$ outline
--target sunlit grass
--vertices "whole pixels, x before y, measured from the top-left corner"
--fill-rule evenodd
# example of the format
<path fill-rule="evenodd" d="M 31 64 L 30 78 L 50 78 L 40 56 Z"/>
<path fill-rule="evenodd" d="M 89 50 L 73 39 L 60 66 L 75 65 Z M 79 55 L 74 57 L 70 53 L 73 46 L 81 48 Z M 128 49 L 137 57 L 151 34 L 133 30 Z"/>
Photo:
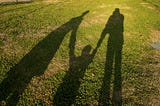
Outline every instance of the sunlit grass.
<path fill-rule="evenodd" d="M 89 13 L 84 16 L 82 20 L 78 18 L 79 25 L 76 31 L 76 39 L 74 52 L 77 57 L 80 57 L 83 49 L 86 45 L 90 45 L 92 48 L 91 52 L 94 50 L 107 21 L 112 14 L 115 8 L 119 8 L 122 15 L 124 15 L 124 43 L 122 51 L 122 65 L 121 69 L 122 83 L 122 104 L 125 106 L 153 105 L 157 106 L 160 105 L 159 99 L 160 99 L 159 93 L 160 91 L 159 87 L 160 75 L 159 69 L 160 61 L 160 55 L 159 51 L 153 49 L 150 45 L 155 39 L 159 39 L 158 34 L 160 32 L 159 7 L 159 1 L 155 2 L 152 0 L 118 0 L 114 1 L 110 0 L 65 0 L 38 0 L 29 3 L 9 4 L 4 4 L 0 5 L 0 81 L 1 83 L 5 81 L 5 79 L 18 78 L 25 81 L 18 81 L 14 84 L 8 85 L 10 87 L 20 84 L 25 85 L 18 88 L 21 93 L 19 97 L 12 98 L 12 94 L 11 94 L 1 102 L 2 105 L 13 104 L 17 104 L 18 106 L 27 105 L 54 105 L 54 97 L 56 94 L 60 85 L 64 83 L 63 79 L 68 72 L 70 67 L 69 59 L 70 59 L 69 45 L 73 29 L 66 30 L 77 25 L 73 20 L 89 9 Z M 87 105 L 92 106 L 98 106 L 101 87 L 103 82 L 107 49 L 108 34 L 107 34 L 92 61 L 86 69 L 77 92 L 73 105 L 79 105 L 83 106 Z M 11 69 L 17 64 L 17 68 L 23 69 L 23 66 L 30 69 L 29 72 L 19 71 L 15 74 L 17 70 Z M 111 93 L 110 97 L 111 99 L 114 83 L 112 74 L 111 83 Z M 36 60 L 33 56 L 44 59 L 44 68 L 41 60 L 34 62 Z M 52 49 L 55 49 L 52 57 L 49 61 L 43 57 L 50 58 L 48 55 L 52 53 Z M 57 37 L 63 35 L 63 32 L 65 33 L 62 42 Z M 39 68 L 43 73 L 33 72 L 38 69 Z M 7 78 L 10 73 L 17 76 Z M 59 44 L 60 42 L 59 48 L 54 47 L 54 45 Z M 14 98 L 18 98 L 18 100 L 13 102 Z M 0 90 L 4 87 L 0 84 Z M 40 66 L 37 68 L 38 64 L 39 62 Z M 68 86 L 72 86 L 71 82 Z M 4 95 L 0 95 L 1 99 Z M 53 37 L 54 33 L 57 36 Z M 68 23 L 67 25 L 62 25 Z M 52 41 L 53 39 L 57 41 Z M 64 95 L 59 95 L 60 97 Z M 52 48 L 52 44 L 54 44 Z M 30 72 L 30 70 L 34 71 Z"/>

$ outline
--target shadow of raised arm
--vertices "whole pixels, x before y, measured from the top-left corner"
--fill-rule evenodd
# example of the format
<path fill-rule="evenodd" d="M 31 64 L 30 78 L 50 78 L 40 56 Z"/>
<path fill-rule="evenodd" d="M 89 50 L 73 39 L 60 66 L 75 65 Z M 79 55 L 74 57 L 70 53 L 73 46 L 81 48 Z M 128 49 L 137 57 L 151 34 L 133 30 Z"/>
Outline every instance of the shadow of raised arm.
<path fill-rule="evenodd" d="M 107 22 L 104 29 L 103 30 L 100 36 L 100 38 L 97 44 L 96 50 L 97 49 L 98 49 L 103 41 L 103 39 L 104 39 L 106 34 L 110 32 L 109 31 L 108 27 L 109 23 Z"/>

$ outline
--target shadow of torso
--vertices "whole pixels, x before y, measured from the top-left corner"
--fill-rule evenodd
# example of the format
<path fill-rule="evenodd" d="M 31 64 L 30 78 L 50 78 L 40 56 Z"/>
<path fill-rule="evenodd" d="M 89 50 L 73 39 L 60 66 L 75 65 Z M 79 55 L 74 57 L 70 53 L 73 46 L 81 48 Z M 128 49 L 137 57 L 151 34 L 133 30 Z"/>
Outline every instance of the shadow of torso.
<path fill-rule="evenodd" d="M 115 48 L 113 49 L 122 49 L 123 41 L 124 43 L 123 34 L 124 29 L 123 27 L 123 23 L 124 17 L 123 15 L 118 13 L 115 13 L 111 16 L 110 17 L 106 25 L 106 29 L 108 32 L 110 36 L 109 35 L 108 43 L 108 47 L 112 47 L 111 46 Z"/>

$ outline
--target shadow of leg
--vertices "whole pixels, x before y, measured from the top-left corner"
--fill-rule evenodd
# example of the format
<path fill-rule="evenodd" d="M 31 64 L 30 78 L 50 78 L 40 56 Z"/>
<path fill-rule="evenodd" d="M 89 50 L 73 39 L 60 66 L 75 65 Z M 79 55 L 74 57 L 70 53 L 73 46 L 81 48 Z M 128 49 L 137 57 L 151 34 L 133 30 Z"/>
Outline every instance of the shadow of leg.
<path fill-rule="evenodd" d="M 122 86 L 121 75 L 121 50 L 116 50 L 115 55 L 115 63 L 114 78 L 114 86 L 113 90 L 112 103 L 113 106 L 121 106 L 122 104 L 122 96 L 121 91 L 122 89 L 121 84 Z"/>
<path fill-rule="evenodd" d="M 99 102 L 99 106 L 109 106 L 111 105 L 110 90 L 111 88 L 110 87 L 112 74 L 113 66 L 114 49 L 113 48 L 109 43 L 108 45 L 106 57 L 105 70 L 103 81 L 103 82 L 100 93 Z"/>

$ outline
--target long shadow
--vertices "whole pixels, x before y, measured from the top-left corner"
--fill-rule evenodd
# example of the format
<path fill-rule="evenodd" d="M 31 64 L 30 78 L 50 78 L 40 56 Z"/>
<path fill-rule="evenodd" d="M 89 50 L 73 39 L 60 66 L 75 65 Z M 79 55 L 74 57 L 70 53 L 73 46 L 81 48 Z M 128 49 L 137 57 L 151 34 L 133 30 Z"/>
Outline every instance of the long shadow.
<path fill-rule="evenodd" d="M 121 77 L 121 60 L 123 44 L 124 41 L 123 36 L 123 32 L 124 30 L 123 25 L 124 17 L 120 12 L 119 8 L 116 8 L 112 15 L 109 18 L 108 22 L 107 22 L 105 27 L 101 34 L 101 43 L 107 33 L 109 34 L 106 57 L 105 70 L 102 87 L 101 88 L 99 99 L 99 106 L 107 106 L 111 105 L 116 106 L 121 106 L 122 104 L 122 99 L 121 92 L 122 88 L 121 86 L 122 82 Z M 114 79 L 113 84 L 112 100 L 111 97 L 111 82 L 112 74 Z M 114 68 L 113 66 L 114 64 Z"/>
<path fill-rule="evenodd" d="M 7 105 L 8 106 L 14 106 L 18 103 L 20 96 L 24 91 L 27 86 L 30 82 L 32 78 L 32 77 L 42 75 L 46 69 L 50 62 L 54 56 L 56 52 L 59 48 L 66 34 L 70 31 L 75 29 L 75 27 L 79 26 L 85 14 L 81 14 L 83 15 L 73 18 L 53 31 L 46 37 L 42 40 L 27 54 L 22 58 L 20 62 L 10 69 L 8 73 L 7 72 L 7 77 L 1 82 L 0 87 L 0 101 L 6 101 Z"/>
<path fill-rule="evenodd" d="M 86 70 L 89 64 L 92 62 L 95 55 L 97 51 L 98 47 L 97 47 L 91 52 L 92 47 L 90 46 L 92 45 L 87 45 L 82 49 L 81 56 L 76 56 L 74 50 L 75 52 L 76 35 L 77 30 L 78 26 L 76 27 L 75 27 L 71 34 L 69 46 L 69 68 L 66 74 L 62 80 L 63 81 L 58 88 L 56 94 L 54 96 L 54 101 L 53 99 L 54 106 L 70 106 L 75 103 L 75 99 L 78 94 L 78 90 L 80 86 L 80 85 L 83 81 L 83 78 Z"/>

